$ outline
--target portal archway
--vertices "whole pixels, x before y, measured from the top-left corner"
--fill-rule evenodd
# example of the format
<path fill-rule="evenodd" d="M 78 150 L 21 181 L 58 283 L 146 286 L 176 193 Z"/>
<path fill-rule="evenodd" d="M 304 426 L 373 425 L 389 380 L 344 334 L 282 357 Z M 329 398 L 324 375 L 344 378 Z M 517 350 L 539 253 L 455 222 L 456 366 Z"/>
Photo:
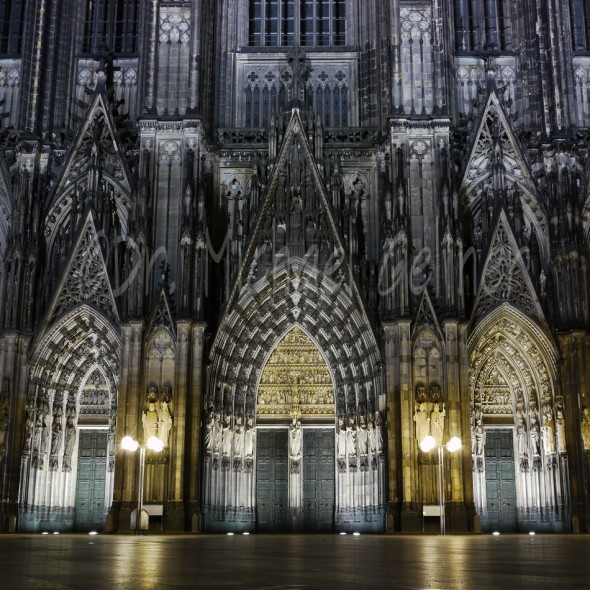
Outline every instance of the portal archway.
<path fill-rule="evenodd" d="M 381 388 L 380 353 L 368 321 L 345 285 L 336 283 L 304 260 L 292 259 L 252 285 L 247 285 L 220 328 L 211 350 L 212 369 L 207 403 L 208 413 L 205 437 L 203 502 L 205 531 L 256 530 L 259 498 L 256 490 L 257 452 L 270 445 L 260 443 L 259 436 L 263 429 L 287 432 L 273 437 L 290 436 L 287 426 L 293 423 L 293 395 L 308 395 L 311 390 L 301 380 L 305 371 L 298 362 L 288 363 L 298 375 L 277 372 L 278 364 L 271 356 L 291 348 L 314 356 L 313 366 L 318 372 L 319 380 L 312 394 L 316 400 L 303 413 L 300 406 L 303 448 L 313 428 L 331 432 L 322 443 L 307 443 L 329 448 L 334 465 L 336 494 L 332 529 L 383 530 L 385 510 L 385 475 L 381 410 L 385 405 Z M 289 379 L 282 390 L 272 383 L 273 379 Z M 296 346 L 288 341 L 296 337 L 302 341 Z M 281 402 L 272 400 L 272 395 L 282 395 Z M 288 469 L 291 464 L 290 453 L 286 460 Z"/>
<path fill-rule="evenodd" d="M 470 381 L 472 409 L 472 444 L 475 504 L 482 521 L 482 531 L 499 530 L 514 532 L 532 527 L 536 530 L 567 530 L 569 526 L 566 518 L 569 494 L 567 483 L 567 458 L 565 446 L 559 439 L 557 424 L 563 417 L 562 399 L 556 388 L 557 355 L 554 346 L 539 327 L 507 303 L 488 315 L 470 338 Z"/>

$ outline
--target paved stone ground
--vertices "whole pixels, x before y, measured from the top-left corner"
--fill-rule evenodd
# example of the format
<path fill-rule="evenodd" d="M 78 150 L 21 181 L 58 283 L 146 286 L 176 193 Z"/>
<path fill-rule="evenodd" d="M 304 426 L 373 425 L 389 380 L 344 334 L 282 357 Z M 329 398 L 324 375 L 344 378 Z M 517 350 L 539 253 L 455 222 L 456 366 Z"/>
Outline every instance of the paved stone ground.
<path fill-rule="evenodd" d="M 54 589 L 115 590 L 199 588 L 280 590 L 345 589 L 501 589 L 561 589 L 590 587 L 590 536 L 424 536 L 273 536 L 110 536 L 62 535 L 0 535 L 0 589 L 5 590 L 39 590 Z"/>

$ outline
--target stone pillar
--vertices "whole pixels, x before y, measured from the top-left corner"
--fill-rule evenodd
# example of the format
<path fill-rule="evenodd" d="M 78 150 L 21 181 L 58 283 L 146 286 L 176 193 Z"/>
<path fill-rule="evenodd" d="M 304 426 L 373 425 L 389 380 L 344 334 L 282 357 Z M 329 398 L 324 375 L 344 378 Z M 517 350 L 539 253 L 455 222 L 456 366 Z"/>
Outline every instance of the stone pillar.
<path fill-rule="evenodd" d="M 446 352 L 446 381 L 447 425 L 444 440 L 445 444 L 451 437 L 458 436 L 463 444 L 462 450 L 453 454 L 447 453 L 445 462 L 447 469 L 445 476 L 445 500 L 447 504 L 448 523 L 446 527 L 454 532 L 466 532 L 472 528 L 471 524 L 474 511 L 473 504 L 473 493 L 471 447 L 470 397 L 468 377 L 467 326 L 455 320 L 448 320 L 443 324 Z"/>
<path fill-rule="evenodd" d="M 185 470 L 187 474 L 189 495 L 187 502 L 192 532 L 198 532 L 199 526 L 201 483 L 200 479 L 201 469 L 201 432 L 203 409 L 204 385 L 203 381 L 204 373 L 204 344 L 206 324 L 200 323 L 192 326 L 192 347 L 188 370 L 190 374 L 189 388 L 187 402 L 187 417 L 189 421 L 190 435 L 190 452 L 185 455 Z"/>
<path fill-rule="evenodd" d="M 142 322 L 134 321 L 123 325 L 121 329 L 122 342 L 121 351 L 119 386 L 119 392 L 117 404 L 117 427 L 115 457 L 115 471 L 112 512 L 114 516 L 115 528 L 123 532 L 130 531 L 130 520 L 131 512 L 137 507 L 137 496 L 139 452 L 133 454 L 122 449 L 120 444 L 123 437 L 129 435 L 142 443 L 143 437 L 140 415 L 142 407 L 143 398 L 140 394 L 140 376 L 142 356 Z"/>
<path fill-rule="evenodd" d="M 28 351 L 30 347 L 30 337 L 15 333 L 6 333 L 0 341 L 0 383 L 4 389 L 1 394 L 7 395 L 8 407 L 8 423 L 4 438 L 5 452 L 4 458 L 0 460 L 0 532 L 17 532 L 19 524 L 18 520 L 19 508 L 22 502 L 19 483 L 24 475 L 21 471 L 21 459 L 23 443 L 23 426 L 28 386 Z"/>

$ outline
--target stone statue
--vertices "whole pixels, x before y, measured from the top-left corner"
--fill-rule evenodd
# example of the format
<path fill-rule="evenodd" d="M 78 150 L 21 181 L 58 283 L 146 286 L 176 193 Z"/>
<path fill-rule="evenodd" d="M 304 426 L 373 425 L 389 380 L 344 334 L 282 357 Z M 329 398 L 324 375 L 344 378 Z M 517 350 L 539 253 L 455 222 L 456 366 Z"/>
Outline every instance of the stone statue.
<path fill-rule="evenodd" d="M 252 458 L 254 454 L 255 431 L 252 418 L 248 418 L 245 430 L 244 437 L 244 453 L 246 458 Z"/>
<path fill-rule="evenodd" d="M 416 437 L 419 444 L 428 436 L 430 435 L 430 418 L 426 410 L 426 403 L 421 403 L 416 405 L 416 410 L 413 418 L 416 424 Z"/>
<path fill-rule="evenodd" d="M 349 418 L 349 424 L 347 430 L 347 452 L 349 457 L 356 456 L 357 452 L 357 433 L 356 426 L 354 422 L 353 418 Z"/>
<path fill-rule="evenodd" d="M 219 413 L 215 413 L 214 418 L 213 434 L 213 438 L 212 449 L 214 454 L 217 454 L 221 452 L 222 442 L 222 432 L 221 417 Z"/>
<path fill-rule="evenodd" d="M 205 428 L 205 450 L 207 454 L 211 454 L 213 450 L 213 434 L 215 422 L 215 418 L 213 412 L 209 412 L 208 419 Z"/>
<path fill-rule="evenodd" d="M 338 457 L 343 458 L 346 456 L 346 443 L 347 433 L 345 424 L 344 420 L 341 416 L 338 420 L 337 443 L 337 447 Z"/>
<path fill-rule="evenodd" d="M 519 456 L 521 460 L 528 458 L 528 445 L 526 433 L 526 426 L 524 420 L 522 416 L 518 416 L 516 422 L 518 445 Z"/>
<path fill-rule="evenodd" d="M 382 453 L 383 449 L 383 437 L 382 424 L 382 420 L 380 412 L 376 412 L 375 417 L 376 418 L 375 423 L 376 452 L 378 454 Z"/>
<path fill-rule="evenodd" d="M 539 278 L 540 288 L 541 292 L 541 296 L 546 296 L 547 294 L 546 286 L 547 282 L 547 278 L 546 273 L 542 270 L 541 270 Z"/>
<path fill-rule="evenodd" d="M 169 435 L 173 424 L 172 417 L 169 410 L 167 401 L 162 401 L 159 405 L 157 415 L 158 413 L 158 435 L 159 439 L 163 442 L 166 448 L 169 444 Z"/>
<path fill-rule="evenodd" d="M 377 451 L 377 439 L 376 434 L 375 421 L 374 416 L 370 416 L 368 427 L 369 439 L 369 447 L 372 455 L 375 455 Z"/>
<path fill-rule="evenodd" d="M 62 408 L 58 406 L 55 411 L 53 417 L 51 439 L 51 443 L 50 454 L 55 456 L 59 453 L 59 449 L 61 445 L 62 437 Z"/>
<path fill-rule="evenodd" d="M 231 427 L 231 421 L 229 416 L 225 416 L 222 429 L 222 454 L 225 456 L 231 456 L 233 433 Z"/>
<path fill-rule="evenodd" d="M 554 454 L 556 450 L 555 443 L 555 426 L 551 409 L 547 406 L 544 413 L 544 424 L 542 428 L 543 443 L 545 455 L 549 455 Z"/>
<path fill-rule="evenodd" d="M 486 433 L 483 427 L 481 419 L 478 419 L 474 430 L 475 438 L 475 445 L 474 452 L 477 457 L 483 457 L 484 455 Z"/>
<path fill-rule="evenodd" d="M 236 418 L 236 422 L 234 426 L 234 456 L 241 457 L 243 453 L 244 447 L 244 434 L 242 424 L 242 420 L 239 416 Z"/>
<path fill-rule="evenodd" d="M 583 444 L 585 451 L 590 451 L 590 411 L 587 407 L 583 409 L 581 424 L 581 428 Z"/>
<path fill-rule="evenodd" d="M 359 452 L 361 456 L 368 456 L 369 434 L 364 416 L 361 416 L 359 425 L 358 434 Z"/>
<path fill-rule="evenodd" d="M 26 408 L 25 425 L 24 439 L 23 448 L 23 452 L 30 453 L 32 441 L 34 424 L 34 407 L 32 403 L 29 403 Z"/>
<path fill-rule="evenodd" d="M 444 421 L 446 414 L 445 406 L 444 403 L 441 411 L 439 403 L 435 403 L 434 408 L 431 414 L 430 418 L 431 432 L 438 446 L 443 445 L 444 427 Z"/>
<path fill-rule="evenodd" d="M 289 431 L 289 452 L 291 459 L 299 459 L 301 456 L 301 425 L 299 421 L 295 418 L 293 418 L 293 421 Z"/>
<path fill-rule="evenodd" d="M 534 457 L 540 457 L 540 428 L 538 420 L 536 416 L 532 415 L 530 419 L 530 431 L 529 429 L 530 436 L 531 446 Z"/>
<path fill-rule="evenodd" d="M 556 428 L 556 445 L 558 453 L 565 453 L 566 451 L 565 419 L 562 409 L 558 408 L 556 411 L 556 422 L 555 420 Z"/>
<path fill-rule="evenodd" d="M 142 421 L 144 432 L 144 442 L 147 442 L 152 436 L 157 437 L 158 433 L 158 417 L 155 406 L 155 402 L 150 402 L 147 413 L 146 411 L 142 412 Z"/>

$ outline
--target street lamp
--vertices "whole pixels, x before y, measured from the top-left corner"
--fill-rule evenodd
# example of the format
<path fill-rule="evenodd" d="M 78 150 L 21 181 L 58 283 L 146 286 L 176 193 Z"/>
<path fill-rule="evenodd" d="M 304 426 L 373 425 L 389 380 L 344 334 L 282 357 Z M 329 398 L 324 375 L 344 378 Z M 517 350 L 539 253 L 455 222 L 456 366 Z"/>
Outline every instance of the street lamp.
<path fill-rule="evenodd" d="M 432 435 L 428 435 L 420 444 L 421 450 L 426 453 L 429 452 L 436 447 L 438 451 L 439 477 L 439 501 L 440 523 L 440 535 L 446 535 L 445 511 L 444 490 L 444 455 L 443 451 L 445 447 L 451 453 L 458 451 L 462 448 L 462 443 L 459 437 L 452 437 L 446 445 L 438 445 L 435 439 Z"/>
<path fill-rule="evenodd" d="M 143 499 L 145 466 L 146 448 L 156 452 L 160 452 L 164 449 L 164 444 L 157 436 L 151 436 L 147 441 L 146 445 L 142 445 L 130 436 L 125 436 L 121 442 L 121 447 L 125 450 L 133 452 L 140 450 L 139 470 L 138 493 L 137 507 L 135 523 L 135 531 L 137 535 L 141 532 L 141 518 L 143 510 Z"/>

